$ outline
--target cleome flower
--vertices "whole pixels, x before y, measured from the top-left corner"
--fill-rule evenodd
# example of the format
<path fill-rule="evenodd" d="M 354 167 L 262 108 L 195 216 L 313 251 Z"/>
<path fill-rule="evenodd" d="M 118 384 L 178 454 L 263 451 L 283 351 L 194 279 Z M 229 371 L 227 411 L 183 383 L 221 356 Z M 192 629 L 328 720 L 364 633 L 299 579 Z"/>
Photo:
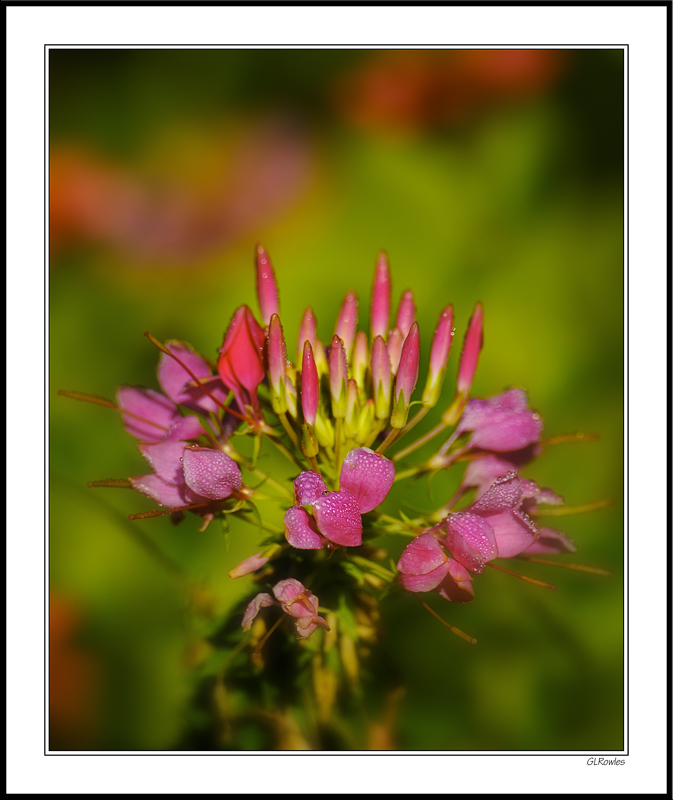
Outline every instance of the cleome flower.
<path fill-rule="evenodd" d="M 240 519 L 265 531 L 267 537 L 250 557 L 228 571 L 231 579 L 255 574 L 252 581 L 269 581 L 274 593 L 260 592 L 249 602 L 241 624 L 246 632 L 261 609 L 276 604 L 295 621 L 298 638 L 306 638 L 328 623 L 318 612 L 318 599 L 294 575 L 311 576 L 314 588 L 340 605 L 326 616 L 338 618 L 339 650 L 356 675 L 355 641 L 360 617 L 373 618 L 371 591 L 386 590 L 395 582 L 411 593 L 435 592 L 450 602 L 469 603 L 475 598 L 474 580 L 498 559 L 525 558 L 576 552 L 574 543 L 563 533 L 535 522 L 546 506 L 561 506 L 563 498 L 520 474 L 542 451 L 543 418 L 529 407 L 525 390 L 513 387 L 485 399 L 470 397 L 483 344 L 484 310 L 477 302 L 466 328 L 452 396 L 443 406 L 438 424 L 401 449 L 392 450 L 441 400 L 454 331 L 454 309 L 446 304 L 440 311 L 430 345 L 427 375 L 418 396 L 423 323 L 417 320 L 413 291 L 405 289 L 394 312 L 387 254 L 377 256 L 367 326 L 359 329 L 358 296 L 348 290 L 329 334 L 321 342 L 316 315 L 309 306 L 301 316 L 295 350 L 287 347 L 277 283 L 268 252 L 259 244 L 255 253 L 259 314 L 244 304 L 236 308 L 224 335 L 215 366 L 184 342 L 172 339 L 164 344 L 145 334 L 161 352 L 156 375 L 160 389 L 120 386 L 116 403 L 70 391 L 63 394 L 116 409 L 152 471 L 147 474 L 91 483 L 96 486 L 129 486 L 155 501 L 161 509 L 131 515 L 132 520 L 169 513 L 177 522 L 187 510 L 203 518 L 203 529 L 214 519 Z M 398 507 L 398 518 L 379 511 L 396 481 L 459 467 L 467 461 L 456 495 L 445 505 L 410 522 Z M 293 464 L 293 482 L 262 471 L 265 443 L 269 443 Z M 412 535 L 395 566 L 373 540 L 385 533 Z M 278 500 L 283 526 L 264 519 L 254 503 L 258 498 Z M 408 457 L 441 434 L 448 438 L 429 456 L 414 464 Z M 253 439 L 248 450 L 238 446 L 247 436 Z M 550 586 L 536 579 L 518 576 L 529 582 Z M 350 596 L 344 580 L 352 581 Z"/>
<path fill-rule="evenodd" d="M 254 620 L 262 608 L 279 604 L 283 612 L 294 618 L 297 635 L 299 639 L 308 638 L 319 626 L 329 631 L 329 626 L 324 618 L 318 615 L 318 598 L 297 580 L 293 579 L 286 579 L 278 582 L 272 589 L 275 599 L 270 594 L 263 592 L 256 595 L 249 603 L 243 617 L 242 626 L 244 631 L 249 631 Z"/>
<path fill-rule="evenodd" d="M 361 515 L 374 509 L 385 499 L 394 481 L 395 469 L 391 461 L 368 448 L 356 448 L 348 453 L 344 460 L 340 475 L 341 491 L 329 492 L 323 479 L 318 473 L 311 471 L 302 472 L 294 481 L 295 505 L 287 510 L 284 519 L 285 537 L 292 546 L 299 549 L 320 549 L 328 545 L 359 546 L 362 541 L 362 524 Z M 307 507 L 311 509 L 313 516 L 308 512 Z"/>

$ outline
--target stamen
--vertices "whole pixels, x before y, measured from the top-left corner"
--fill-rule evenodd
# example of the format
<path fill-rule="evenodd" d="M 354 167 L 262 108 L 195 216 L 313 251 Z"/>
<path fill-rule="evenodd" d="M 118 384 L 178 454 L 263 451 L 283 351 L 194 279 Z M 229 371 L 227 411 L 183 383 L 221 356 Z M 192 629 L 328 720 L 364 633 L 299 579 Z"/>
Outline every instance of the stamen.
<path fill-rule="evenodd" d="M 278 627 L 285 618 L 281 615 L 273 626 L 269 630 L 260 641 L 257 645 L 255 649 L 252 654 L 252 658 L 256 660 L 260 657 L 261 651 L 264 645 L 271 635 Z"/>
<path fill-rule="evenodd" d="M 448 628 L 455 634 L 469 643 L 473 644 L 477 644 L 477 639 L 468 635 L 456 627 L 451 625 L 447 622 L 428 605 L 417 597 L 418 602 L 434 617 L 441 622 L 444 626 Z"/>
<path fill-rule="evenodd" d="M 529 512 L 533 517 L 544 516 L 562 516 L 583 513 L 600 509 L 610 506 L 615 502 L 612 498 L 608 498 L 601 500 L 584 504 L 569 506 L 561 506 L 546 508 L 542 509 L 538 507 L 535 512 Z"/>
<path fill-rule="evenodd" d="M 487 566 L 503 572 L 518 578 L 528 583 L 544 588 L 548 588 L 552 590 L 556 590 L 556 586 L 546 583 L 545 581 L 539 580 L 513 572 L 504 568 L 491 563 L 487 563 Z"/>
<path fill-rule="evenodd" d="M 63 390 L 59 390 L 58 395 L 72 398 L 78 400 L 100 405 L 136 419 L 150 425 L 158 428 L 163 431 L 168 431 L 168 428 L 150 420 L 144 418 L 132 412 L 126 410 L 120 407 L 111 401 L 97 396 L 93 396 L 78 392 L 72 392 Z"/>
<path fill-rule="evenodd" d="M 600 440 L 600 436 L 597 434 L 579 432 L 572 434 L 563 434 L 546 439 L 541 441 L 540 444 L 544 446 L 563 443 L 577 442 L 596 441 Z"/>
<path fill-rule="evenodd" d="M 165 509 L 156 509 L 151 511 L 134 514 L 128 516 L 129 520 L 136 520 L 156 517 L 162 515 L 171 514 L 175 512 L 189 510 L 206 507 L 211 505 L 213 501 L 200 503 Z"/>
<path fill-rule="evenodd" d="M 211 400 L 223 410 L 235 416 L 244 421 L 248 421 L 246 417 L 238 412 L 227 406 L 220 401 L 209 391 L 198 377 L 173 353 L 146 330 L 143 334 L 162 352 L 175 360 L 190 376 Z"/>
<path fill-rule="evenodd" d="M 614 577 L 614 573 L 602 569 L 574 563 L 563 563 L 539 558 L 520 555 L 517 557 L 521 560 L 564 568 L 572 570 L 579 571 L 606 577 Z"/>
<path fill-rule="evenodd" d="M 385 452 L 388 448 L 399 436 L 402 430 L 398 428 L 393 428 L 386 438 L 379 446 L 376 451 L 377 453 L 381 454 Z"/>
<path fill-rule="evenodd" d="M 125 479 L 104 479 L 106 480 L 91 481 L 87 483 L 88 488 L 106 487 L 107 488 L 133 488 L 131 483 Z"/>
<path fill-rule="evenodd" d="M 398 461 L 416 450 L 444 431 L 447 427 L 446 423 L 441 422 L 434 428 L 414 442 L 391 457 L 393 461 Z"/>

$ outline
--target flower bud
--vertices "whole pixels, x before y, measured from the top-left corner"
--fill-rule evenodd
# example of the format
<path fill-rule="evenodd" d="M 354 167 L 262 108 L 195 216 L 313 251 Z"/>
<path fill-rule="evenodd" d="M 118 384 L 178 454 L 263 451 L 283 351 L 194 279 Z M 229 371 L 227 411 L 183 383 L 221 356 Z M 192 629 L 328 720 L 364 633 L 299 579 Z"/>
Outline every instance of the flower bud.
<path fill-rule="evenodd" d="M 369 350 L 367 337 L 364 331 L 360 331 L 356 334 L 352 365 L 352 376 L 355 380 L 362 400 L 364 400 L 365 395 L 366 373 L 369 366 Z"/>
<path fill-rule="evenodd" d="M 393 428 L 402 428 L 406 423 L 412 394 L 417 383 L 419 371 L 420 347 L 420 337 L 418 324 L 414 323 L 403 345 L 398 372 L 396 377 L 393 404 L 393 411 L 390 423 Z"/>
<path fill-rule="evenodd" d="M 301 398 L 302 410 L 305 421 L 310 425 L 314 427 L 319 404 L 319 379 L 312 346 L 310 341 L 306 340 L 303 348 L 301 382 Z"/>
<path fill-rule="evenodd" d="M 305 309 L 300 326 L 297 345 L 297 353 L 296 364 L 302 363 L 303 350 L 305 341 L 309 341 L 314 349 L 317 338 L 316 329 L 317 325 L 315 316 L 311 308 L 309 307 Z"/>
<path fill-rule="evenodd" d="M 442 418 L 447 425 L 452 425 L 456 423 L 467 400 L 476 370 L 480 352 L 483 346 L 483 306 L 478 302 L 468 324 L 462 351 L 457 379 L 456 394 L 449 408 L 444 414 Z"/>
<path fill-rule="evenodd" d="M 357 296 L 353 291 L 349 291 L 343 303 L 334 333 L 342 340 L 346 354 L 347 359 L 350 359 L 357 326 Z"/>
<path fill-rule="evenodd" d="M 388 419 L 390 411 L 391 381 L 391 367 L 386 344 L 381 336 L 376 336 L 372 347 L 371 364 L 372 384 L 373 396 L 375 403 L 377 419 Z"/>
<path fill-rule="evenodd" d="M 415 306 L 413 294 L 412 290 L 406 290 L 402 296 L 400 302 L 396 319 L 396 326 L 401 332 L 403 337 L 406 337 L 415 320 Z"/>
<path fill-rule="evenodd" d="M 347 400 L 345 422 L 345 430 L 347 438 L 356 438 L 359 426 L 360 409 L 357 384 L 355 380 L 351 378 L 347 384 Z"/>
<path fill-rule="evenodd" d="M 427 381 L 422 398 L 423 404 L 431 407 L 436 405 L 440 395 L 445 375 L 453 334 L 453 308 L 450 304 L 441 312 L 434 335 L 431 350 Z"/>
<path fill-rule="evenodd" d="M 332 413 L 335 418 L 345 418 L 347 401 L 347 389 L 346 385 L 347 377 L 347 361 L 343 343 L 339 337 L 335 335 L 332 340 L 329 357 L 329 371 L 330 389 L 332 405 Z"/>
<path fill-rule="evenodd" d="M 279 414 L 287 412 L 287 406 L 285 386 L 287 357 L 286 356 L 286 347 L 279 316 L 274 313 L 271 317 L 268 330 L 267 343 L 267 358 L 269 374 L 269 387 L 272 406 L 275 413 Z"/>
<path fill-rule="evenodd" d="M 279 314 L 279 298 L 277 286 L 272 266 L 268 255 L 264 247 L 258 243 L 256 250 L 257 290 L 262 319 L 265 325 L 269 325 L 271 318 L 274 314 Z"/>
<path fill-rule="evenodd" d="M 382 251 L 379 255 L 372 294 L 370 322 L 372 339 L 379 336 L 385 339 L 388 331 L 391 303 L 391 282 L 386 253 Z"/>
<path fill-rule="evenodd" d="M 395 376 L 398 370 L 403 346 L 405 338 L 399 328 L 395 327 L 389 333 L 387 343 L 388 353 L 390 361 L 392 375 Z"/>
<path fill-rule="evenodd" d="M 218 362 L 218 372 L 225 386 L 234 392 L 238 404 L 241 409 L 250 404 L 257 405 L 257 387 L 264 378 L 265 373 L 263 361 L 264 333 L 247 306 L 241 306 L 236 310 L 225 336 Z"/>

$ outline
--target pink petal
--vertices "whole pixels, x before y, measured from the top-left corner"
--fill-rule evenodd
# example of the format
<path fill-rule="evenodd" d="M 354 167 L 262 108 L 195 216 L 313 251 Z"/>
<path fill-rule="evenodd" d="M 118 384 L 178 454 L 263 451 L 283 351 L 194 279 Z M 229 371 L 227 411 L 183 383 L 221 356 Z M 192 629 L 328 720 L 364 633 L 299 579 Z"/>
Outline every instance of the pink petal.
<path fill-rule="evenodd" d="M 231 458 L 221 451 L 207 448 L 189 446 L 184 449 L 183 456 L 183 465 L 185 481 L 192 490 L 200 495 L 213 500 L 219 500 L 224 499 L 240 489 L 242 483 L 240 470 L 238 466 Z"/>
<path fill-rule="evenodd" d="M 519 450 L 540 440 L 543 424 L 539 414 L 527 409 L 526 393 L 518 389 L 513 389 L 486 400 L 473 399 L 468 402 L 458 425 L 458 432 L 473 431 L 470 443 L 473 447 L 502 452 Z"/>
<path fill-rule="evenodd" d="M 426 574 L 408 574 L 400 572 L 399 579 L 401 585 L 405 590 L 413 592 L 426 592 L 431 591 L 438 587 L 445 579 L 449 570 L 449 563 L 447 561 Z"/>
<path fill-rule="evenodd" d="M 479 573 L 483 572 L 484 564 L 499 555 L 494 531 L 488 521 L 477 515 L 465 512 L 459 512 L 451 515 L 447 518 L 447 529 L 446 544 L 454 559 L 470 571 Z"/>
<path fill-rule="evenodd" d="M 161 442 L 152 444 L 139 444 L 139 449 L 154 471 L 162 481 L 177 486 L 185 483 L 182 460 L 183 451 L 185 447 L 185 442 L 168 438 Z"/>
<path fill-rule="evenodd" d="M 535 542 L 538 536 L 538 529 L 529 517 L 515 510 L 506 510 L 501 513 L 489 516 L 488 521 L 494 532 L 499 558 L 509 558 L 515 556 L 530 548 Z"/>
<path fill-rule="evenodd" d="M 395 475 L 395 467 L 392 461 L 376 453 L 370 449 L 362 447 L 351 450 L 344 459 L 340 475 L 340 490 L 345 491 L 354 496 L 357 500 L 361 514 L 372 510 L 381 504 L 391 489 Z"/>
<path fill-rule="evenodd" d="M 496 479 L 491 486 L 470 508 L 471 512 L 483 515 L 498 513 L 505 509 L 518 508 L 522 500 L 522 491 L 521 482 L 516 472 L 510 472 L 503 476 Z"/>
<path fill-rule="evenodd" d="M 230 578 L 235 579 L 251 573 L 263 567 L 269 560 L 269 556 L 265 557 L 261 557 L 261 551 L 249 557 L 230 570 L 228 574 Z"/>
<path fill-rule="evenodd" d="M 341 491 L 325 494 L 314 501 L 313 510 L 319 531 L 332 542 L 345 546 L 359 546 L 362 541 L 362 522 L 358 503 L 355 497 L 345 492 Z"/>
<path fill-rule="evenodd" d="M 164 437 L 170 426 L 180 419 L 180 414 L 176 406 L 169 398 L 157 391 L 150 389 L 128 386 L 121 386 L 117 392 L 117 402 L 120 408 L 142 418 L 138 419 L 126 414 L 122 415 L 125 429 L 133 436 L 144 441 L 158 441 Z"/>
<path fill-rule="evenodd" d="M 449 571 L 447 576 L 437 590 L 439 595 L 452 602 L 457 602 L 464 603 L 471 602 L 474 598 L 474 590 L 471 582 L 472 578 L 468 571 L 461 565 L 453 559 L 449 559 L 448 567 Z"/>
<path fill-rule="evenodd" d="M 274 595 L 279 602 L 285 605 L 292 601 L 293 598 L 299 594 L 307 593 L 304 586 L 300 581 L 291 578 L 279 581 L 273 588 Z"/>
<path fill-rule="evenodd" d="M 496 479 L 504 476 L 508 473 L 516 471 L 517 467 L 512 463 L 495 455 L 490 454 L 475 459 L 470 462 L 465 472 L 462 483 L 462 487 L 476 487 L 478 490 L 476 496 L 477 499 L 487 491 Z"/>
<path fill-rule="evenodd" d="M 242 627 L 244 631 L 249 631 L 255 618 L 259 612 L 261 608 L 276 605 L 276 601 L 267 593 L 258 593 L 248 605 L 244 614 L 242 622 Z"/>
<path fill-rule="evenodd" d="M 576 547 L 571 539 L 561 532 L 550 528 L 543 527 L 539 529 L 539 539 L 522 552 L 525 554 L 538 555 L 555 554 L 572 553 L 576 552 Z"/>
<path fill-rule="evenodd" d="M 264 341 L 264 333 L 247 306 L 241 306 L 236 311 L 225 336 L 218 363 L 218 371 L 225 385 L 235 391 L 241 386 L 251 393 L 255 392 L 259 384 L 263 379 L 265 374 L 262 357 Z"/>
<path fill-rule="evenodd" d="M 184 506 L 196 500 L 184 482 L 180 485 L 170 485 L 161 480 L 156 474 L 151 474 L 143 476 L 130 477 L 129 481 L 134 488 L 154 500 L 158 505 L 172 508 Z"/>
<path fill-rule="evenodd" d="M 157 370 L 157 376 L 162 389 L 175 403 L 189 402 L 191 398 L 184 390 L 186 384 L 192 382 L 193 378 L 178 361 L 166 354 L 162 353 Z M 178 341 L 169 341 L 166 345 L 168 350 L 172 353 L 198 378 L 208 379 L 212 377 L 211 369 L 205 360 L 186 344 Z"/>
<path fill-rule="evenodd" d="M 397 569 L 402 573 L 409 575 L 423 575 L 428 574 L 447 562 L 448 557 L 432 533 L 424 533 L 413 539 L 405 548 L 397 564 Z"/>
<path fill-rule="evenodd" d="M 312 519 L 305 509 L 295 505 L 287 510 L 284 517 L 284 522 L 285 536 L 290 545 L 298 549 L 321 549 L 326 543 L 322 536 L 311 525 Z"/>
<path fill-rule="evenodd" d="M 185 398 L 180 402 L 186 407 L 202 413 L 217 412 L 225 405 L 229 392 L 219 376 L 210 376 L 212 377 L 200 380 L 200 386 L 193 382 L 185 386 L 181 396 Z M 239 421 L 231 415 L 227 415 L 230 419 L 234 419 L 238 427 Z"/>
<path fill-rule="evenodd" d="M 315 472 L 308 470 L 301 473 L 293 482 L 295 501 L 297 505 L 312 505 L 318 497 L 319 497 L 328 490 L 321 476 Z"/>

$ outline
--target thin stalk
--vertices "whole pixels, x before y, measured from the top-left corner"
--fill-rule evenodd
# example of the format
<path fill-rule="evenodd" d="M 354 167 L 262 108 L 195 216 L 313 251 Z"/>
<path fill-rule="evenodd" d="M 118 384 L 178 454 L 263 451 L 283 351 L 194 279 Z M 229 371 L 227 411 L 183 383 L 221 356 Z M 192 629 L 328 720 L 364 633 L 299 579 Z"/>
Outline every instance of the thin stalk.
<path fill-rule="evenodd" d="M 390 447 L 401 434 L 401 429 L 393 428 L 384 441 L 379 446 L 376 451 L 377 453 L 382 454 Z"/>
<path fill-rule="evenodd" d="M 607 507 L 613 504 L 613 499 L 609 498 L 606 499 L 584 504 L 569 506 L 559 506 L 542 509 L 538 507 L 534 513 L 531 513 L 531 516 L 563 516 L 589 512 Z"/>
<path fill-rule="evenodd" d="M 499 566 L 492 563 L 487 563 L 487 566 L 518 578 L 528 583 L 544 588 L 555 590 L 557 586 L 549 584 L 544 581 L 536 579 L 516 573 Z"/>
<path fill-rule="evenodd" d="M 448 426 L 441 421 L 437 426 L 402 450 L 396 453 L 392 458 L 393 461 L 398 461 L 421 447 L 438 435 L 442 433 Z"/>
<path fill-rule="evenodd" d="M 341 442 L 343 421 L 341 417 L 337 417 L 335 427 L 335 455 L 334 459 L 335 467 L 335 476 L 337 481 L 340 471 L 340 460 Z"/>
<path fill-rule="evenodd" d="M 418 602 L 434 617 L 455 634 L 466 641 L 471 644 L 477 644 L 477 639 L 468 635 L 456 627 L 451 625 L 447 622 L 428 605 L 417 597 Z"/>
<path fill-rule="evenodd" d="M 280 413 L 279 418 L 287 434 L 297 449 L 301 451 L 301 447 L 297 437 L 289 422 L 285 413 Z"/>
<path fill-rule="evenodd" d="M 518 559 L 525 561 L 564 568 L 588 573 L 606 577 L 614 577 L 614 573 L 610 572 L 606 570 L 579 564 L 558 562 L 534 557 L 525 556 L 517 556 Z"/>

